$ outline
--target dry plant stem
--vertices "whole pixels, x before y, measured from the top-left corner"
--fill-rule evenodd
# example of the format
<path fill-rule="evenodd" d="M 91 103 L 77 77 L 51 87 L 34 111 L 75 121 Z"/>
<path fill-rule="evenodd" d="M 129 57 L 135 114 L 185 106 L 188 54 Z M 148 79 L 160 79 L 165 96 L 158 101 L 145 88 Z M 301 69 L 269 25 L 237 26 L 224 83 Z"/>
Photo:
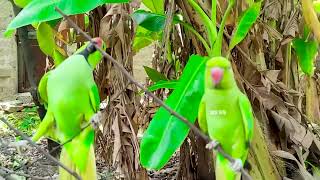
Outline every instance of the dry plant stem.
<path fill-rule="evenodd" d="M 80 180 L 81 180 L 80 176 L 75 172 L 71 170 L 63 164 L 58 161 L 57 159 L 52 156 L 47 152 L 41 148 L 34 142 L 28 137 L 24 134 L 12 126 L 5 118 L 1 117 L 0 120 L 4 123 L 12 130 L 18 135 L 20 135 L 23 139 L 28 141 L 28 143 L 29 143 L 34 147 L 40 152 L 46 156 L 47 158 L 51 160 L 59 166 L 61 167 L 77 179 Z"/>
<path fill-rule="evenodd" d="M 174 9 L 175 5 L 175 4 L 174 0 L 170 0 L 169 3 L 169 11 L 168 11 L 166 20 L 165 24 L 165 28 L 163 37 L 162 42 L 162 46 L 160 46 L 165 48 L 163 48 L 164 54 L 163 52 L 164 56 L 162 57 L 166 58 L 167 56 L 167 49 L 170 47 L 167 47 L 171 45 L 165 42 L 169 42 L 170 34 L 172 28 L 173 14 Z M 172 55 L 170 52 L 169 54 L 170 58 Z M 171 50 L 171 47 L 170 48 Z"/>
<path fill-rule="evenodd" d="M 100 51 L 104 57 L 111 61 L 114 65 L 120 69 L 120 70 L 128 79 L 130 81 L 145 92 L 145 93 L 153 98 L 155 102 L 159 104 L 165 109 L 172 115 L 176 117 L 187 125 L 188 125 L 191 130 L 197 135 L 204 139 L 206 143 L 210 143 L 212 141 L 208 136 L 203 133 L 195 126 L 185 118 L 176 112 L 163 102 L 163 101 L 148 90 L 141 84 L 135 80 L 125 68 L 112 57 L 104 51 L 93 42 L 92 37 L 91 37 L 82 30 L 64 13 L 57 7 L 56 6 L 55 10 L 60 13 L 77 32 L 81 34 L 88 40 L 93 43 L 96 48 L 96 49 Z M 222 154 L 222 155 L 232 163 L 234 163 L 235 159 L 233 158 L 224 151 L 221 146 L 217 146 L 215 150 Z M 241 167 L 241 172 L 243 176 L 247 179 L 252 179 L 248 173 L 242 168 Z"/>
<path fill-rule="evenodd" d="M 116 100 L 127 88 L 131 83 L 132 82 L 128 82 L 121 91 L 120 91 L 116 94 L 111 97 L 109 102 L 112 102 Z"/>
<path fill-rule="evenodd" d="M 25 177 L 30 178 L 36 180 L 41 180 L 54 179 L 51 177 L 45 177 L 33 176 L 28 174 L 16 172 L 12 170 L 8 169 L 4 167 L 0 167 L 0 169 L 1 169 L 7 173 L 8 175 L 13 174 L 14 174 Z"/>
<path fill-rule="evenodd" d="M 308 120 L 311 125 L 314 123 L 318 125 L 320 121 L 319 116 L 319 107 L 317 91 L 317 83 L 312 76 L 306 76 L 307 80 L 306 87 L 305 93 L 306 91 L 306 116 L 307 116 L 309 120 Z"/>
<path fill-rule="evenodd" d="M 311 28 L 318 42 L 320 42 L 320 25 L 319 21 L 317 17 L 317 15 L 313 7 L 312 1 L 310 0 L 303 0 L 301 1 L 302 7 L 302 12 L 307 25 Z"/>

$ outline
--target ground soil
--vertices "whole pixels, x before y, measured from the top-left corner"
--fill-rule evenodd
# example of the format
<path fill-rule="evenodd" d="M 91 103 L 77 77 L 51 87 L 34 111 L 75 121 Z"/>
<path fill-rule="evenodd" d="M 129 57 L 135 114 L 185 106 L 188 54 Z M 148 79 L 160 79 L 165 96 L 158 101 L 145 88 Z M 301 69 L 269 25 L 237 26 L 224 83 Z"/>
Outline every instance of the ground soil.
<path fill-rule="evenodd" d="M 57 179 L 58 173 L 58 168 L 53 162 L 49 160 L 31 146 L 27 146 L 27 147 L 20 150 L 20 154 L 17 149 L 13 147 L 7 147 L 11 142 L 15 142 L 15 138 L 12 131 L 0 132 L 0 140 L 1 138 L 0 147 L 0 166 L 13 170 L 17 168 L 22 165 L 22 168 L 15 172 L 27 174 L 31 176 L 46 177 L 49 179 Z M 179 166 L 179 158 L 176 154 L 170 161 L 162 170 L 158 171 L 148 171 L 148 174 L 151 180 L 170 180 L 175 179 Z M 112 172 L 109 171 L 102 159 L 97 158 L 97 167 L 98 179 L 103 180 L 109 180 L 114 179 Z M 21 176 L 12 175 L 8 174 L 8 176 L 4 179 L 36 179 L 34 178 L 25 178 Z M 47 149 L 47 140 L 43 140 L 38 144 L 42 149 Z M 6 176 L 0 172 L 0 178 Z M 30 164 L 36 160 L 37 160 L 34 164 Z"/>

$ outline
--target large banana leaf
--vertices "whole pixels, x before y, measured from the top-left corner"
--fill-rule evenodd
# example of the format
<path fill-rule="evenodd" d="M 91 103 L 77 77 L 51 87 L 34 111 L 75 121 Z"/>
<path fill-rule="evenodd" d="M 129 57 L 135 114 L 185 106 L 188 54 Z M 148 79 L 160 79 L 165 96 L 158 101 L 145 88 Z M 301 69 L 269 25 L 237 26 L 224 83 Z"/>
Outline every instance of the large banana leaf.
<path fill-rule="evenodd" d="M 163 14 L 160 14 L 147 11 L 143 10 L 136 10 L 131 16 L 139 26 L 141 26 L 146 29 L 153 32 L 157 32 L 162 31 L 164 30 L 165 22 L 167 17 Z M 173 22 L 174 24 L 182 22 L 181 21 L 181 17 L 178 15 L 174 15 L 173 20 Z"/>
<path fill-rule="evenodd" d="M 157 13 L 164 14 L 164 0 L 142 0 L 142 3 L 152 11 L 152 12 Z"/>
<path fill-rule="evenodd" d="M 189 131 L 188 126 L 173 116 L 163 108 L 159 108 L 143 136 L 140 148 L 140 160 L 142 165 L 146 168 L 159 170 L 165 165 L 173 154 L 181 145 L 187 136 Z M 193 123 L 194 123 L 198 113 L 198 107 L 204 91 L 204 78 L 205 64 L 208 58 L 195 55 L 191 56 L 175 89 L 166 101 L 166 104 Z"/>
<path fill-rule="evenodd" d="M 136 32 L 134 37 L 133 48 L 134 52 L 138 52 L 143 48 L 150 45 L 151 44 L 155 41 L 160 40 L 161 40 L 162 34 L 162 32 L 156 32 L 150 31 L 141 26 L 138 26 L 136 30 Z"/>
<path fill-rule="evenodd" d="M 43 53 L 44 53 L 49 56 L 53 56 L 54 51 L 56 48 L 55 40 L 54 38 L 54 34 L 53 30 L 50 25 L 44 22 L 45 23 L 40 23 L 40 24 L 37 29 L 37 38 L 39 46 Z"/>
<path fill-rule="evenodd" d="M 318 43 L 315 41 L 306 41 L 302 39 L 298 38 L 295 38 L 293 41 L 293 48 L 295 49 L 298 59 L 301 70 L 306 74 L 310 76 L 312 76 L 314 72 L 314 62 L 318 52 Z"/>
<path fill-rule="evenodd" d="M 52 20 L 57 19 L 63 17 L 59 13 L 55 11 L 55 7 L 62 9 L 62 11 L 68 15 L 81 14 L 89 11 L 103 4 L 108 3 L 126 3 L 130 0 L 33 0 L 17 15 L 9 25 L 5 33 L 6 36 L 9 36 L 13 30 L 20 27 L 38 22 L 43 22 Z"/>

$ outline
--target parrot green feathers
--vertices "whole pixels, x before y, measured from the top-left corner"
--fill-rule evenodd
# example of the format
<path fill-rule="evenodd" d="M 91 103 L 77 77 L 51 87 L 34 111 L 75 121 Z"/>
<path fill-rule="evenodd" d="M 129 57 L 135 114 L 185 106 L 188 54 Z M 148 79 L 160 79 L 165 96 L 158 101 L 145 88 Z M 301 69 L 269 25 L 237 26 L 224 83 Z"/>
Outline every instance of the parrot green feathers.
<path fill-rule="evenodd" d="M 88 55 L 88 51 L 93 51 L 91 50 L 86 47 L 91 47 L 89 46 L 91 42 L 87 42 L 74 53 L 76 54 L 80 54 L 85 56 L 83 57 L 85 57 L 92 68 L 95 68 L 96 66 L 100 61 L 103 57 L 103 56 L 99 50 L 96 50 L 90 53 L 89 57 Z M 99 47 L 104 50 L 106 49 L 106 45 L 100 38 L 96 38 L 95 40 L 96 42 L 94 43 L 98 44 Z M 91 48 L 94 48 L 92 45 Z"/>
<path fill-rule="evenodd" d="M 48 100 L 46 87 L 48 78 L 50 72 L 48 72 L 44 74 L 39 83 L 38 87 L 38 91 L 40 99 L 39 98 L 40 103 L 42 103 L 45 107 L 47 110 L 47 104 Z"/>
<path fill-rule="evenodd" d="M 92 126 L 84 127 L 89 124 L 92 116 L 99 110 L 100 104 L 100 98 L 97 86 L 94 80 L 93 74 L 93 70 L 103 57 L 101 53 L 97 50 L 91 41 L 82 47 L 76 53 L 68 58 L 53 70 L 44 75 L 39 84 L 38 90 L 43 103 L 47 109 L 47 113 L 40 125 L 36 133 L 32 138 L 35 142 L 45 135 L 62 143 L 72 140 L 64 145 L 60 157 L 60 161 L 71 169 L 79 173 L 82 179 L 96 179 L 96 172 L 94 150 L 94 130 Z M 60 175 L 59 179 L 73 179 L 73 177 L 62 169 L 60 169 Z M 99 47 L 105 50 L 105 46 L 103 42 L 100 38 L 96 38 L 92 41 Z"/>
<path fill-rule="evenodd" d="M 199 107 L 198 121 L 201 130 L 209 135 L 212 140 L 218 141 L 224 150 L 235 159 L 241 160 L 241 162 L 245 162 L 253 135 L 254 121 L 250 102 L 247 97 L 239 89 L 234 78 L 231 64 L 225 57 L 215 57 L 207 61 L 205 75 L 205 92 Z M 231 180 L 240 179 L 240 173 L 236 172 L 231 166 L 231 163 L 219 153 L 217 153 L 215 167 L 216 179 L 223 180 Z"/>

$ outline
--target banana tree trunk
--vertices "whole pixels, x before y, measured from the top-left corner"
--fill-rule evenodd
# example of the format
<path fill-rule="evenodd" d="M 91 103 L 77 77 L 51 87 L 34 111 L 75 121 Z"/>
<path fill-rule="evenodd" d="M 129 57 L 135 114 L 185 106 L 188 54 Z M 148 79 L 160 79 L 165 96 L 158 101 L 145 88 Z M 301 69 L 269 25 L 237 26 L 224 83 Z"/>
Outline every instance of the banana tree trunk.
<path fill-rule="evenodd" d="M 135 121 L 137 113 L 139 109 L 139 99 L 136 94 L 137 90 L 135 86 L 130 83 L 126 76 L 109 61 L 104 60 L 97 68 L 96 77 L 98 84 L 100 95 L 102 101 L 109 99 L 107 107 L 104 111 L 105 117 L 103 123 L 103 131 L 98 133 L 97 138 L 98 144 L 102 150 L 101 154 L 108 166 L 113 170 L 111 179 L 137 179 L 142 180 L 147 179 L 147 175 L 146 170 L 141 167 L 139 161 L 139 145 L 137 135 L 139 122 Z M 97 8 L 94 12 L 93 16 L 94 20 L 91 25 L 92 35 L 101 37 L 107 44 L 107 52 L 124 67 L 129 73 L 133 74 L 133 55 L 131 47 L 133 39 L 133 23 L 129 15 L 133 10 L 130 4 L 111 4 L 101 8 Z"/>

